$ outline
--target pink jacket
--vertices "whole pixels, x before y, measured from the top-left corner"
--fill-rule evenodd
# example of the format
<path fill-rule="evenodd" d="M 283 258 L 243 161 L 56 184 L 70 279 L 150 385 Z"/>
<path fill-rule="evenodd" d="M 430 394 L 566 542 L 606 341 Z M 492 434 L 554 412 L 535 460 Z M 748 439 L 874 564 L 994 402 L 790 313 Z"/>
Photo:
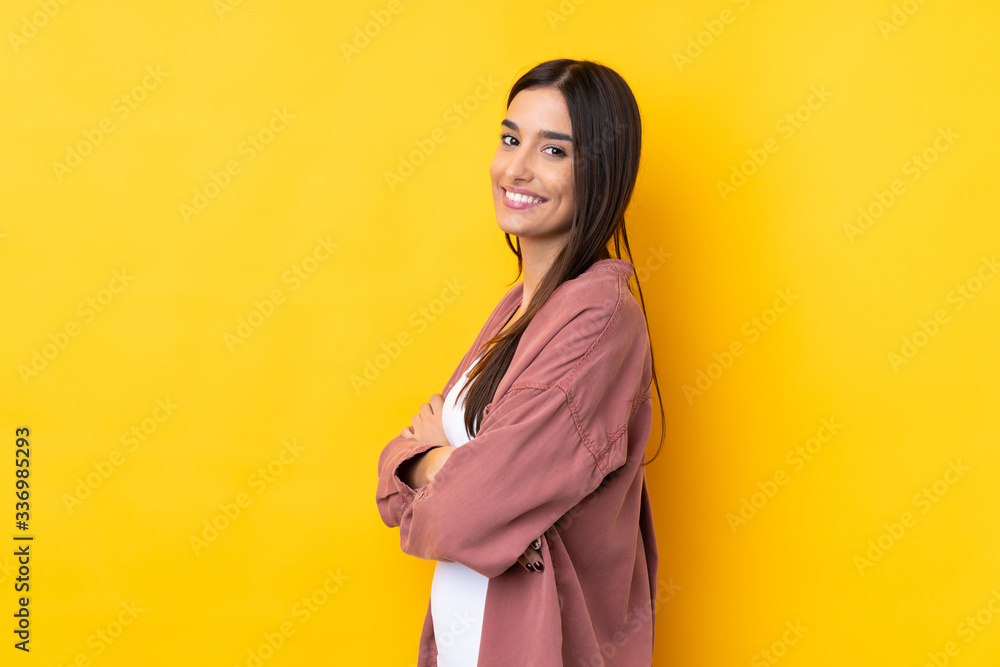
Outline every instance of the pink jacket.
<path fill-rule="evenodd" d="M 397 472 L 402 462 L 435 446 L 398 435 L 380 453 L 376 504 L 386 526 L 399 526 L 402 551 L 424 559 L 458 562 L 490 578 L 484 612 L 478 667 L 575 667 L 604 666 L 639 667 L 651 665 L 658 560 L 650 504 L 642 462 L 652 423 L 650 346 L 642 309 L 627 285 L 634 266 L 629 261 L 613 258 L 596 262 L 578 277 L 560 285 L 527 328 L 474 438 L 455 450 L 432 482 L 415 490 L 403 483 Z M 480 345 L 500 330 L 520 305 L 524 285 L 520 281 L 504 295 L 441 392 L 444 397 L 478 355 Z M 418 667 L 436 667 L 436 649 L 429 602 L 419 646 Z M 541 535 L 544 570 L 531 573 L 515 562 L 525 549 Z"/>

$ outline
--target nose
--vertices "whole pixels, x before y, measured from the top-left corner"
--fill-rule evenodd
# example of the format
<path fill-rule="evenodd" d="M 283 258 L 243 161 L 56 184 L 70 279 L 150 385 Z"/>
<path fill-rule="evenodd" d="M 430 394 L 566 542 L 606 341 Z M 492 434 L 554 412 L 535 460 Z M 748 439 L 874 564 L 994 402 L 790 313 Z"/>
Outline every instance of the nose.
<path fill-rule="evenodd" d="M 512 152 L 508 160 L 505 171 L 507 178 L 512 181 L 519 180 L 530 180 L 531 175 L 530 154 L 521 148 Z"/>

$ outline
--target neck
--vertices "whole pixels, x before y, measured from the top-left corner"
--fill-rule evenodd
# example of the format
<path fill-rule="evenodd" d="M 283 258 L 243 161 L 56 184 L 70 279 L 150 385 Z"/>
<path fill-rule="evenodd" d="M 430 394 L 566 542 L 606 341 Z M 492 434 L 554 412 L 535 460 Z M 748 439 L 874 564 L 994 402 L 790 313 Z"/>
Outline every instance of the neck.
<path fill-rule="evenodd" d="M 560 236 L 556 238 L 531 238 L 519 237 L 522 259 L 523 291 L 520 311 L 526 310 L 542 279 L 549 270 L 566 241 L 566 236 Z"/>

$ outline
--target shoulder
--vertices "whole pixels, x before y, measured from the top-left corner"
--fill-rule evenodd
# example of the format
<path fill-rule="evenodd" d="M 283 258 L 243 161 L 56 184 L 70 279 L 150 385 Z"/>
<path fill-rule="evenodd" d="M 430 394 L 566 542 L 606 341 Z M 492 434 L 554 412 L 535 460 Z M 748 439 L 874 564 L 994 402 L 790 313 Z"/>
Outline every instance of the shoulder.
<path fill-rule="evenodd" d="M 626 260 L 610 259 L 596 262 L 578 276 L 561 284 L 553 293 L 538 314 L 551 332 L 568 326 L 594 343 L 599 336 L 613 334 L 620 336 L 645 334 L 645 318 L 640 305 L 629 288 L 629 279 L 632 273 L 632 264 Z"/>
<path fill-rule="evenodd" d="M 565 385 L 604 372 L 615 374 L 614 368 L 633 352 L 642 355 L 649 344 L 644 313 L 629 288 L 626 268 L 631 269 L 631 264 L 623 260 L 604 260 L 595 264 L 579 276 L 560 285 L 536 314 L 522 336 L 513 367 L 519 361 L 524 363 L 524 373 L 518 380 L 519 385 L 530 380 L 540 386 L 558 383 Z"/>

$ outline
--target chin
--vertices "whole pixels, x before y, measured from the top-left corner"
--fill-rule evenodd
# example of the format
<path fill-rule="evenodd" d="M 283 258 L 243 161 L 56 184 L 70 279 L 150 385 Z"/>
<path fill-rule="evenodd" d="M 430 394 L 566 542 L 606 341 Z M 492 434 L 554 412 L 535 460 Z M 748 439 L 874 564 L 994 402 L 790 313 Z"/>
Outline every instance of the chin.
<path fill-rule="evenodd" d="M 504 231 L 510 234 L 519 236 L 522 234 L 524 225 L 532 222 L 527 220 L 522 216 L 510 212 L 508 209 L 504 208 L 496 214 L 497 225 Z"/>
<path fill-rule="evenodd" d="M 520 236 L 520 230 L 515 228 L 503 221 L 498 220 L 497 225 L 502 232 L 509 234 L 513 236 Z"/>

